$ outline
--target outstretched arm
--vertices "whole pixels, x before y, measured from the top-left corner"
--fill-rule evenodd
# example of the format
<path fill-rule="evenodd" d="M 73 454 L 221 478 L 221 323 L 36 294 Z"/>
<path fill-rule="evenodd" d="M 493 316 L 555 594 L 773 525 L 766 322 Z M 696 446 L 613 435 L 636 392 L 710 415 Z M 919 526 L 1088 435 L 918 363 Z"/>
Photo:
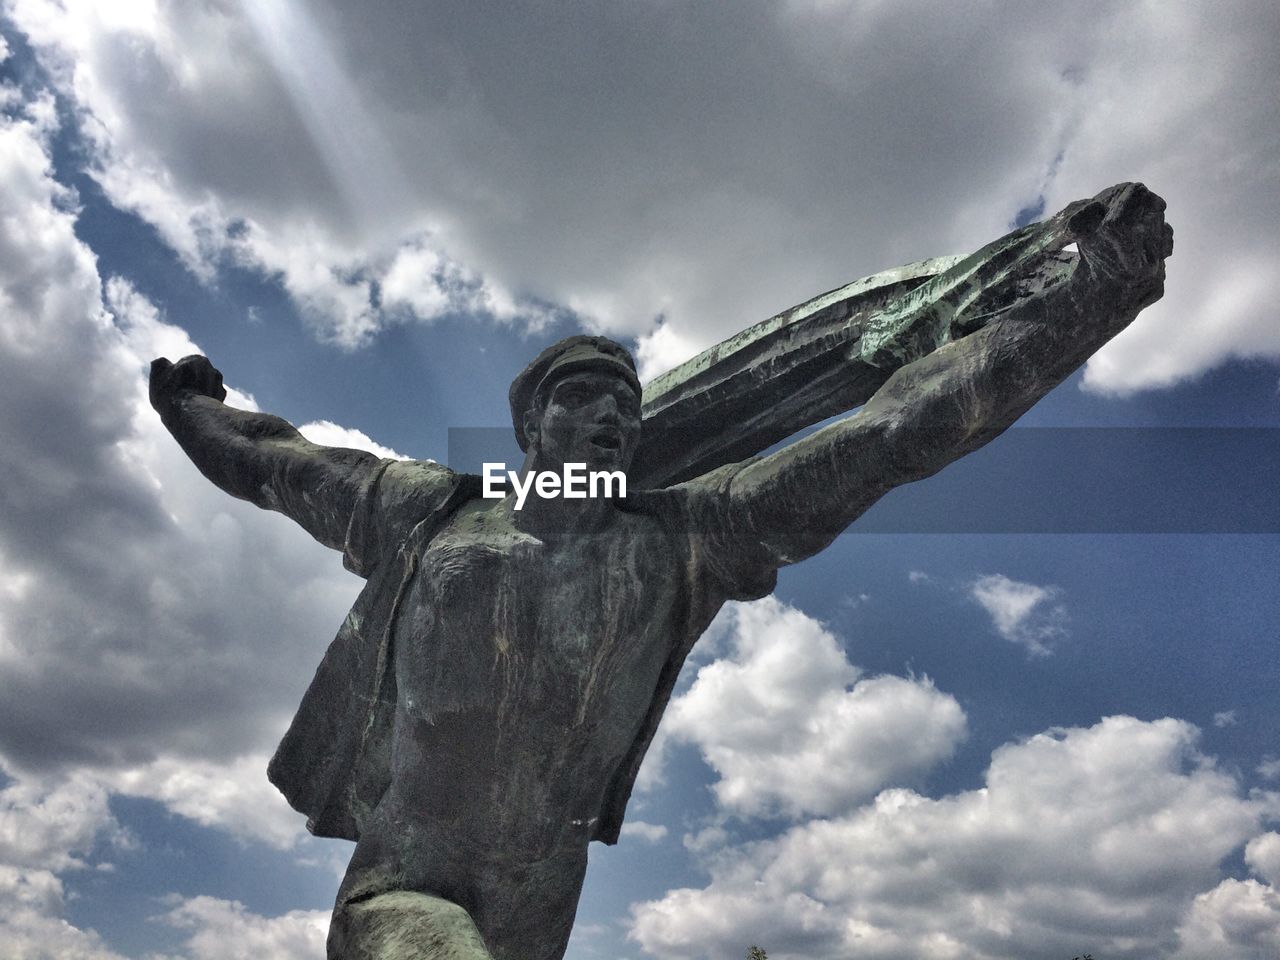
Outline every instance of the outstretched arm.
<path fill-rule="evenodd" d="M 731 519 L 737 535 L 761 543 L 777 566 L 796 562 L 821 550 L 883 494 L 898 485 L 924 478 L 994 438 L 1123 328 L 1163 292 L 1164 260 L 1172 251 L 1172 232 L 1163 219 L 1164 202 L 1140 184 L 1124 184 L 1101 196 L 1073 220 L 1080 255 L 1070 276 L 1059 284 L 1004 308 L 981 328 L 897 370 L 856 415 L 828 427 L 740 471 L 729 490 Z"/>
<path fill-rule="evenodd" d="M 153 361 L 150 382 L 151 403 L 172 435 L 202 474 L 225 492 L 263 508 L 279 511 L 302 525 L 318 541 L 337 550 L 344 547 L 348 526 L 359 496 L 376 475 L 382 461 L 370 453 L 350 449 L 325 447 L 309 442 L 282 418 L 226 406 L 221 374 L 202 356 L 189 356 L 174 364 L 163 358 Z"/>

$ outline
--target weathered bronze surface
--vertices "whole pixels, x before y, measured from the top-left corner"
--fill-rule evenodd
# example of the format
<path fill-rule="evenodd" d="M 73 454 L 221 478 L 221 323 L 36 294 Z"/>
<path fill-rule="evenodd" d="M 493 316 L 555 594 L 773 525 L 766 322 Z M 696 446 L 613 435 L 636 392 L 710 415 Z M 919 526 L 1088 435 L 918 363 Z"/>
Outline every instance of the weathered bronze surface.
<path fill-rule="evenodd" d="M 625 500 L 530 497 L 525 505 L 479 497 L 479 480 L 429 462 L 380 460 L 369 453 L 312 445 L 280 418 L 226 407 L 221 376 L 203 356 L 152 364 L 152 403 L 197 468 L 228 493 L 293 517 L 368 582 L 319 668 L 268 773 L 316 834 L 358 842 L 334 911 L 330 957 L 558 960 L 566 949 L 591 841 L 616 842 L 632 784 L 685 657 L 724 601 L 767 595 L 779 567 L 813 556 L 889 489 L 930 475 L 996 436 L 1163 293 L 1164 260 L 1173 250 L 1162 201 L 1140 184 L 1121 184 L 962 258 L 930 260 L 851 284 L 748 329 L 638 391 L 629 354 L 604 338 L 572 338 L 545 351 L 513 385 L 513 416 L 527 454 L 523 471 L 559 471 L 566 462 L 631 472 L 633 491 Z M 761 459 L 752 456 L 803 427 L 860 405 L 862 410 Z"/>

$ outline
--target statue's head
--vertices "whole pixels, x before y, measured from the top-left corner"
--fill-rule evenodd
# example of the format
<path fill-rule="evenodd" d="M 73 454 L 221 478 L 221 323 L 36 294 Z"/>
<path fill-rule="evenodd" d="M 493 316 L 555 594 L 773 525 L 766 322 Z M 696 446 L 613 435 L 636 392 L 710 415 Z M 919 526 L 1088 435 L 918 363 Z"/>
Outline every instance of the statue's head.
<path fill-rule="evenodd" d="M 567 463 L 583 463 L 595 470 L 628 470 L 639 440 L 641 389 L 631 355 L 623 346 L 603 336 L 570 336 L 547 348 L 513 380 L 509 396 L 513 422 L 521 449 L 535 457 L 540 469 L 557 469 Z"/>

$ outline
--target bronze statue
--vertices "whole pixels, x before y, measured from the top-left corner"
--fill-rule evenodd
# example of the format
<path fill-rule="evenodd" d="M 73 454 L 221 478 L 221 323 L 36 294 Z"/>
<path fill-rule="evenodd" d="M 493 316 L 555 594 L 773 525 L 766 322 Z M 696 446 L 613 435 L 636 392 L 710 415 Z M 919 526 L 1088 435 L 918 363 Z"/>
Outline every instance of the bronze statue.
<path fill-rule="evenodd" d="M 382 460 L 365 452 L 316 446 L 279 418 L 226 407 L 221 376 L 203 356 L 152 364 L 152 403 L 197 468 L 226 492 L 292 517 L 368 582 L 330 647 L 268 774 L 316 833 L 358 842 L 338 897 L 329 938 L 330 958 L 477 958 L 557 960 L 565 953 L 592 840 L 616 843 L 633 781 L 687 653 L 726 600 L 758 598 L 772 591 L 778 568 L 816 554 L 889 489 L 930 475 L 996 436 L 1160 296 L 1172 238 L 1160 199 L 1139 184 L 1122 184 L 961 260 L 935 261 L 823 296 L 708 352 L 642 391 L 626 349 L 602 337 L 572 337 L 545 350 L 511 385 L 512 417 L 526 458 L 522 473 L 562 470 L 567 462 L 629 473 L 635 482 L 625 498 L 539 496 L 483 499 L 478 479 L 430 462 Z M 765 458 L 750 456 L 783 435 L 863 402 L 862 410 Z"/>

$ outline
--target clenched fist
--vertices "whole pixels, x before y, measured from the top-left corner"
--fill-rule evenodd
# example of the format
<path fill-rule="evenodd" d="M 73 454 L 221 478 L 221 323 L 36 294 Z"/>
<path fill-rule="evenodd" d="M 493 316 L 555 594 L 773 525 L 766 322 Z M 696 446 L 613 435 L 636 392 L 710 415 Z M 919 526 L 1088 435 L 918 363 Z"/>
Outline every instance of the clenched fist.
<path fill-rule="evenodd" d="M 184 393 L 210 397 L 219 401 L 225 400 L 226 394 L 221 373 L 203 355 L 192 355 L 183 358 L 175 364 L 163 357 L 152 360 L 149 384 L 149 394 L 151 405 L 164 417 L 172 410 L 174 402 Z"/>
<path fill-rule="evenodd" d="M 1165 201 L 1140 183 L 1123 183 L 1104 191 L 1070 219 L 1069 227 L 1077 238 L 1082 259 L 1095 279 L 1123 289 L 1135 306 L 1142 307 L 1154 302 L 1162 294 L 1165 275 L 1164 261 L 1173 252 L 1173 229 L 1164 219 Z"/>

